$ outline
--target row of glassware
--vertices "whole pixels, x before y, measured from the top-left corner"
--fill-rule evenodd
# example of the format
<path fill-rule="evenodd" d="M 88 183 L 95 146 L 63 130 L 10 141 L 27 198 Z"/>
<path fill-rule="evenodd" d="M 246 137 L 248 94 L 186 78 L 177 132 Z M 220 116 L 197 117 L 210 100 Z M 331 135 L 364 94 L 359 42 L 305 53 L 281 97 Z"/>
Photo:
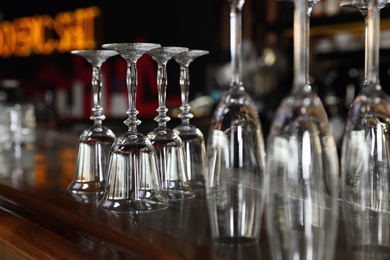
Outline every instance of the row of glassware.
<path fill-rule="evenodd" d="M 168 208 L 168 200 L 172 201 L 193 198 L 195 193 L 188 181 L 198 184 L 204 180 L 203 175 L 205 149 L 204 138 L 199 129 L 189 123 L 192 116 L 188 102 L 189 86 L 189 64 L 197 57 L 208 54 L 207 50 L 189 50 L 183 47 L 163 47 L 159 44 L 147 43 L 119 43 L 102 45 L 108 49 L 96 50 L 78 50 L 71 53 L 83 56 L 92 64 L 93 70 L 92 81 L 94 100 L 92 119 L 95 123 L 80 135 L 77 153 L 74 180 L 69 187 L 70 192 L 78 194 L 93 193 L 100 194 L 104 193 L 103 199 L 99 203 L 100 208 L 123 212 L 141 213 L 142 212 Z M 127 80 L 129 104 L 128 117 L 124 122 L 128 127 L 128 132 L 118 137 L 109 129 L 101 123 L 105 118 L 100 102 L 101 89 L 102 85 L 101 65 L 108 58 L 120 53 L 127 62 Z M 154 118 L 159 126 L 145 136 L 137 131 L 137 127 L 141 122 L 137 118 L 136 102 L 137 74 L 136 62 L 145 52 L 157 62 L 158 100 L 158 115 Z M 182 120 L 182 124 L 174 129 L 167 128 L 167 123 L 170 119 L 167 115 L 168 110 L 165 105 L 167 82 L 167 62 L 173 58 L 180 64 L 180 79 L 183 103 L 180 108 L 182 112 L 179 116 Z M 186 160 L 184 150 L 189 152 L 192 160 Z"/>
<path fill-rule="evenodd" d="M 390 257 L 390 166 L 390 99 L 381 89 L 378 75 L 379 53 L 379 12 L 386 1 L 368 0 L 343 2 L 360 9 L 366 21 L 366 76 L 365 87 L 350 108 L 344 135 L 341 160 L 339 161 L 337 150 L 321 100 L 312 90 L 309 80 L 308 56 L 309 50 L 309 17 L 316 0 L 295 0 L 294 23 L 294 82 L 291 94 L 284 99 L 277 111 L 265 146 L 257 111 L 251 98 L 246 92 L 241 81 L 241 14 L 244 1 L 230 1 L 232 72 L 232 78 L 229 90 L 221 96 L 212 119 L 205 152 L 203 146 L 192 145 L 203 138 L 201 133 L 193 134 L 187 100 L 183 98 L 182 113 L 183 124 L 173 131 L 165 126 L 169 119 L 165 102 L 165 93 L 167 85 L 166 64 L 172 57 L 181 64 L 181 85 L 187 95 L 189 83 L 188 65 L 195 57 L 188 57 L 189 52 L 186 48 L 168 47 L 143 43 L 128 43 L 106 44 L 102 47 L 118 53 L 128 61 L 127 79 L 129 102 L 128 119 L 124 122 L 128 127 L 128 132 L 116 138 L 100 123 L 104 118 L 99 102 L 99 91 L 94 91 L 95 106 L 93 112 L 94 126 L 83 133 L 80 138 L 74 181 L 69 188 L 72 193 L 79 194 L 89 191 L 103 195 L 98 202 L 98 208 L 118 212 L 130 212 L 135 214 L 168 208 L 170 202 L 194 198 L 194 186 L 189 183 L 204 175 L 204 182 L 200 181 L 201 187 L 205 187 L 210 220 L 211 235 L 214 241 L 231 244 L 258 243 L 260 235 L 261 219 L 266 205 L 266 225 L 270 240 L 272 256 L 276 259 L 333 259 L 336 239 L 340 196 L 344 215 L 348 244 L 355 257 Z M 135 105 L 137 80 L 136 60 L 145 53 L 149 55 L 158 63 L 157 78 L 159 106 L 155 120 L 158 124 L 157 128 L 145 136 L 137 132 L 138 119 Z M 92 64 L 101 64 L 103 51 L 89 51 L 86 57 Z M 93 77 L 93 88 L 100 89 L 100 75 Z M 194 163 L 198 155 L 205 162 L 192 168 L 187 168 Z M 182 55 L 187 57 L 185 62 L 178 59 Z M 339 162 L 341 166 L 341 180 L 339 174 Z"/>

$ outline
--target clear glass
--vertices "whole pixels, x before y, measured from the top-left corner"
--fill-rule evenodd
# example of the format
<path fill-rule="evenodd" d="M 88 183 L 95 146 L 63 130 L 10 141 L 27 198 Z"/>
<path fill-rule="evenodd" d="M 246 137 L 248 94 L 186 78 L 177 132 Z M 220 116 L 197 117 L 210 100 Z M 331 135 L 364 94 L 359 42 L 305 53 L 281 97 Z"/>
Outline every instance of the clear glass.
<path fill-rule="evenodd" d="M 33 104 L 29 103 L 5 103 L 0 105 L 0 150 L 7 150 L 19 146 L 26 147 L 31 146 L 35 146 L 36 140 L 37 139 L 36 122 L 35 108 Z"/>
<path fill-rule="evenodd" d="M 170 119 L 167 115 L 168 109 L 166 106 L 166 91 L 168 84 L 166 67 L 169 60 L 171 60 L 174 55 L 188 50 L 188 48 L 180 47 L 160 47 L 147 52 L 156 62 L 158 67 L 157 72 L 158 102 L 159 106 L 157 109 L 158 115 L 154 118 L 158 125 L 156 128 L 147 135 L 156 149 L 158 170 L 164 194 L 169 201 L 179 201 L 194 198 L 195 194 L 192 188 L 189 184 L 186 166 L 186 162 L 183 145 L 182 141 L 178 134 L 168 127 L 166 126 Z"/>
<path fill-rule="evenodd" d="M 365 72 L 365 80 L 362 91 L 355 99 L 350 107 L 347 118 L 343 141 L 341 159 L 343 214 L 346 230 L 348 250 L 352 258 L 361 259 L 390 259 L 390 171 L 389 167 L 390 159 L 390 98 L 382 89 L 379 80 L 379 33 L 380 9 L 386 5 L 388 1 L 368 0 L 360 1 L 344 1 L 341 6 L 351 6 L 360 10 L 365 20 L 366 28 L 365 35 L 366 39 Z"/>
<path fill-rule="evenodd" d="M 190 50 L 175 55 L 173 58 L 180 66 L 180 84 L 182 105 L 180 106 L 181 112 L 178 117 L 181 119 L 181 124 L 173 129 L 179 136 L 182 140 L 186 158 L 186 166 L 189 183 L 196 193 L 199 191 L 199 193 L 204 192 L 205 186 L 205 175 L 206 152 L 204 136 L 200 129 L 189 122 L 193 115 L 190 111 L 191 107 L 189 104 L 189 92 L 190 82 L 189 67 L 193 60 L 209 53 L 207 50 Z"/>
<path fill-rule="evenodd" d="M 241 34 L 242 28 L 242 9 L 245 1 L 229 0 L 230 10 L 230 33 L 232 76 L 229 90 L 222 95 L 216 107 L 212 119 L 206 146 L 206 194 L 209 211 L 211 235 L 214 242 L 229 245 L 247 245 L 259 242 L 265 196 L 265 156 L 263 135 L 257 109 L 251 97 L 246 93 L 241 80 L 242 53 L 241 44 L 242 38 Z"/>
<path fill-rule="evenodd" d="M 101 103 L 101 92 L 103 85 L 103 77 L 101 69 L 102 64 L 109 58 L 118 54 L 117 52 L 109 50 L 75 50 L 70 53 L 84 57 L 92 66 L 92 77 L 93 103 L 92 114 L 90 118 L 93 122 L 92 126 L 82 132 L 79 138 L 77 149 L 73 181 L 68 187 L 68 190 L 75 199 L 85 202 L 93 202 L 97 203 L 101 198 L 103 194 L 106 177 L 105 175 L 108 159 L 110 149 L 116 137 L 112 130 L 101 124 L 105 117 Z"/>
<path fill-rule="evenodd" d="M 317 1 L 299 0 L 294 0 L 294 79 L 292 91 L 281 103 L 276 112 L 267 141 L 267 172 L 269 176 L 269 191 L 267 199 L 266 224 L 273 259 L 334 259 L 338 219 L 339 171 L 339 163 L 337 149 L 323 104 L 317 94 L 312 90 L 309 80 L 309 34 L 310 14 Z"/>
<path fill-rule="evenodd" d="M 125 113 L 129 116 L 124 122 L 128 127 L 128 131 L 117 138 L 110 151 L 106 185 L 104 195 L 98 206 L 101 209 L 108 210 L 118 213 L 125 213 L 136 214 L 166 209 L 169 204 L 162 194 L 161 185 L 157 170 L 156 157 L 156 152 L 150 140 L 144 135 L 138 132 L 137 127 L 141 122 L 137 117 L 138 112 L 136 108 L 136 92 L 138 81 L 136 64 L 138 59 L 146 52 L 160 46 L 159 44 L 149 43 L 113 43 L 111 44 L 104 44 L 103 48 L 115 50 L 127 61 L 127 70 L 126 79 L 128 94 L 129 110 Z"/>

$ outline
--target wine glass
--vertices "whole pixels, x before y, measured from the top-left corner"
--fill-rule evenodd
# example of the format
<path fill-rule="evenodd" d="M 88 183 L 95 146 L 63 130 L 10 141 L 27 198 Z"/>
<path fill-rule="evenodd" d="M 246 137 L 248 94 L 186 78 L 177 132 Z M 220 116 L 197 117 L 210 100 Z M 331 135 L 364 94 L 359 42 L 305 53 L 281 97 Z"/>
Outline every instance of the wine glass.
<path fill-rule="evenodd" d="M 109 210 L 118 213 L 126 213 L 135 214 L 167 209 L 168 203 L 162 194 L 159 178 L 156 165 L 156 152 L 150 140 L 144 135 L 137 131 L 137 127 L 141 122 L 137 118 L 138 112 L 136 108 L 136 89 L 138 84 L 136 62 L 146 52 L 160 46 L 159 44 L 149 43 L 109 43 L 102 46 L 104 48 L 113 50 L 119 53 L 127 62 L 127 70 L 126 79 L 128 94 L 129 110 L 125 113 L 129 116 L 124 122 L 128 127 L 128 131 L 117 138 L 113 144 L 110 151 L 106 185 L 104 195 L 98 206 L 100 209 Z"/>
<path fill-rule="evenodd" d="M 92 126 L 82 132 L 78 141 L 73 181 L 68 187 L 68 190 L 75 199 L 86 202 L 99 202 L 104 191 L 105 179 L 105 173 L 110 149 L 116 137 L 112 130 L 101 124 L 105 117 L 101 103 L 101 92 L 103 85 L 103 80 L 101 68 L 102 64 L 109 58 L 119 53 L 109 50 L 74 50 L 70 53 L 84 57 L 92 66 L 92 75 L 93 103 L 92 114 L 90 118 L 93 122 Z"/>
<path fill-rule="evenodd" d="M 267 172 L 269 176 L 269 192 L 267 198 L 266 224 L 273 259 L 333 259 L 336 239 L 338 219 L 339 165 L 337 149 L 324 107 L 318 95 L 313 91 L 309 81 L 309 34 L 310 14 L 317 0 L 294 0 L 294 79 L 292 91 L 279 105 L 272 123 L 267 141 Z"/>
<path fill-rule="evenodd" d="M 187 172 L 185 164 L 185 156 L 182 141 L 178 134 L 168 127 L 166 126 L 170 119 L 167 115 L 168 108 L 166 106 L 166 89 L 168 84 L 167 75 L 167 63 L 174 55 L 188 50 L 188 48 L 182 47 L 175 47 L 172 46 L 153 49 L 147 52 L 156 62 L 158 67 L 157 72 L 158 102 L 159 106 L 157 109 L 158 114 L 154 119 L 159 125 L 147 135 L 156 149 L 158 170 L 162 184 L 162 188 L 166 197 L 170 201 L 181 201 L 187 199 L 193 198 L 195 194 L 191 186 L 189 185 Z"/>
<path fill-rule="evenodd" d="M 191 107 L 189 104 L 189 89 L 190 83 L 189 66 L 194 59 L 209 53 L 207 50 L 198 50 L 194 49 L 188 51 L 179 53 L 173 56 L 174 60 L 180 65 L 180 84 L 182 105 L 180 106 L 181 114 L 178 116 L 181 120 L 181 124 L 173 129 L 179 136 L 182 140 L 185 153 L 187 174 L 190 186 L 196 191 L 204 190 L 205 181 L 204 177 L 206 156 L 205 143 L 203 134 L 199 128 L 190 123 L 190 120 L 193 116 L 190 111 Z"/>
<path fill-rule="evenodd" d="M 389 167 L 390 159 L 390 98 L 382 89 L 379 79 L 379 33 L 380 9 L 386 5 L 388 1 L 370 0 L 363 0 L 359 1 L 346 1 L 340 5 L 355 7 L 361 12 L 365 20 L 366 27 L 365 34 L 365 80 L 361 93 L 356 97 L 351 105 L 347 116 L 343 139 L 341 159 L 342 187 L 341 191 L 343 215 L 346 228 L 348 250 L 353 258 L 366 259 L 390 259 L 390 171 Z"/>
<path fill-rule="evenodd" d="M 243 245 L 254 244 L 259 241 L 265 195 L 264 185 L 266 180 L 265 171 L 265 154 L 262 129 L 257 109 L 252 99 L 245 91 L 241 78 L 241 65 L 242 61 L 241 50 L 242 34 L 241 36 L 242 10 L 245 0 L 228 0 L 230 7 L 230 28 L 232 77 L 229 90 L 222 94 L 213 115 L 206 146 L 206 195 L 209 211 L 211 234 L 213 241 L 218 244 L 231 245 Z"/>

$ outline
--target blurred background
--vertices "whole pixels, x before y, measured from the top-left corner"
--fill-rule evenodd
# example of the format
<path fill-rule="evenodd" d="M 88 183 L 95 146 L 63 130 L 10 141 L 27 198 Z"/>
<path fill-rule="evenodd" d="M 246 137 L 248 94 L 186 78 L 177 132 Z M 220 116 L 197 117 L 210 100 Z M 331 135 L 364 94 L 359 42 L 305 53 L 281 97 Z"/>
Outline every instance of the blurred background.
<path fill-rule="evenodd" d="M 107 1 L 77 0 L 60 1 L 39 0 L 21 2 L 5 1 L 0 4 L 0 102 L 26 102 L 34 104 L 39 127 L 69 131 L 78 135 L 84 128 L 92 123 L 89 119 L 92 107 L 91 66 L 84 58 L 69 53 L 73 49 L 99 49 L 103 43 L 124 42 L 148 42 L 159 43 L 163 46 L 177 46 L 209 50 L 210 54 L 197 59 L 190 66 L 190 100 L 195 118 L 191 122 L 201 128 L 206 136 L 213 110 L 222 91 L 227 89 L 230 79 L 229 5 L 226 0 L 149 0 L 124 2 L 116 0 Z M 357 10 L 340 8 L 340 0 L 323 0 L 316 5 L 311 15 L 310 62 L 311 82 L 315 91 L 320 95 L 329 114 L 329 118 L 337 141 L 341 140 L 345 117 L 350 104 L 360 90 L 364 75 L 364 19 Z M 294 7 L 292 1 L 262 0 L 246 0 L 243 13 L 243 79 L 246 90 L 250 92 L 257 105 L 265 137 L 275 111 L 281 100 L 291 89 L 293 74 L 292 60 L 293 56 L 292 28 Z M 102 96 L 106 124 L 119 134 L 127 130 L 123 123 L 128 108 L 125 78 L 126 72 L 126 62 L 118 55 L 107 60 L 103 66 L 104 86 Z M 138 61 L 139 85 L 137 92 L 137 107 L 141 123 L 139 131 L 146 133 L 158 125 L 153 120 L 157 113 L 156 63 L 149 57 L 145 55 Z M 384 8 L 381 12 L 381 28 L 380 77 L 384 91 L 390 91 L 390 10 Z M 179 66 L 172 59 L 168 64 L 168 79 L 167 104 L 172 120 L 168 123 L 173 126 L 178 123 L 177 117 L 180 105 Z"/>

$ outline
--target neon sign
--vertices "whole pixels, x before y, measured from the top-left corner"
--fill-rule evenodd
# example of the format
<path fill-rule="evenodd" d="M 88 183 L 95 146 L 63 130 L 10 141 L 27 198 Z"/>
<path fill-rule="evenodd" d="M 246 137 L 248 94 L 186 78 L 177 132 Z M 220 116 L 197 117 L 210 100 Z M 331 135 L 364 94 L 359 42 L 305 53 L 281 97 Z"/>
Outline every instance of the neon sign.
<path fill-rule="evenodd" d="M 63 53 L 76 49 L 92 49 L 96 47 L 95 34 L 95 18 L 99 16 L 101 10 L 97 7 L 91 7 L 77 9 L 73 11 L 61 12 L 57 14 L 54 18 L 49 15 L 40 15 L 29 17 L 18 18 L 12 21 L 4 21 L 0 23 L 0 57 L 7 58 L 12 56 L 25 57 L 35 54 L 40 55 L 47 55 L 56 51 Z"/>

